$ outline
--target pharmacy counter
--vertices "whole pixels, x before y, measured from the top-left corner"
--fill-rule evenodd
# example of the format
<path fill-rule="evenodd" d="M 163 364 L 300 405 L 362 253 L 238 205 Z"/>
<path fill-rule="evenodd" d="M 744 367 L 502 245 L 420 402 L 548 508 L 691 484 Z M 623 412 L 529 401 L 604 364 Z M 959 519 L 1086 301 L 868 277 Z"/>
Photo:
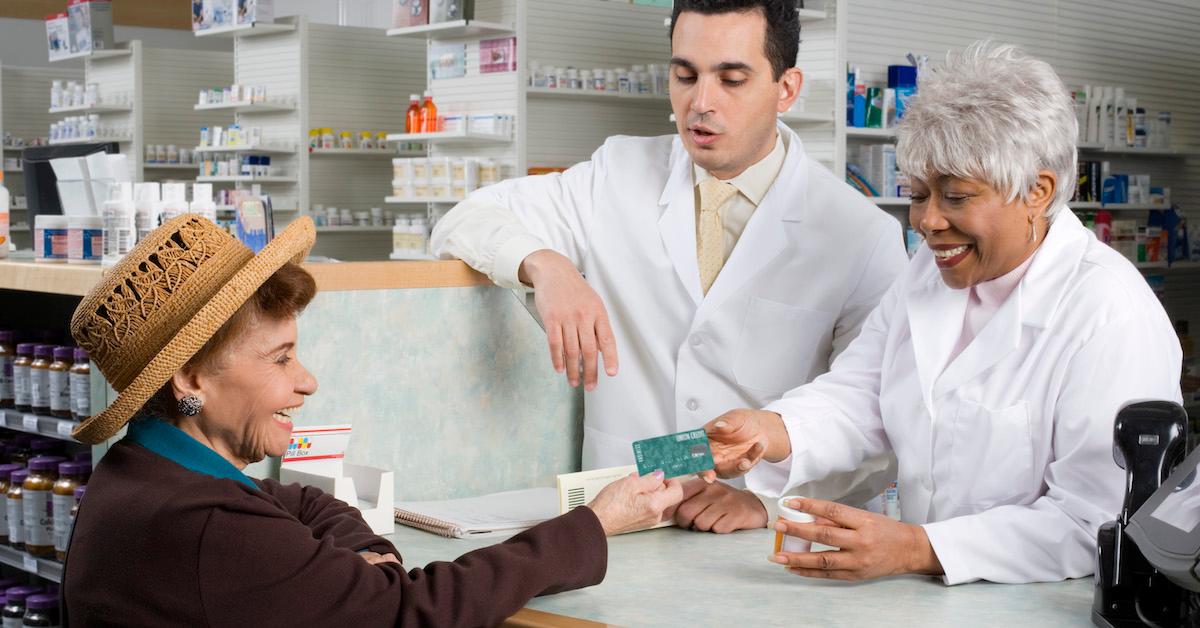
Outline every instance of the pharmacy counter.
<path fill-rule="evenodd" d="M 940 626 L 1090 626 L 1091 578 L 1056 583 L 1017 585 L 978 583 L 948 587 L 932 577 L 908 576 L 863 583 L 820 581 L 792 575 L 768 561 L 775 533 L 765 529 L 718 535 L 666 528 L 619 536 L 609 540 L 609 568 L 604 582 L 595 587 L 534 599 L 527 608 L 569 617 L 625 626 L 811 625 L 850 626 L 882 625 L 935 627 Z M 402 553 L 405 566 L 411 569 L 436 560 L 450 560 L 468 551 L 492 544 L 502 539 L 446 539 L 398 525 L 392 541 Z M 540 625 L 572 625 L 565 621 L 548 621 Z M 536 619 L 519 625 L 536 625 Z"/>
<path fill-rule="evenodd" d="M 316 278 L 320 291 L 378 290 L 399 289 L 469 287 L 489 284 L 488 279 L 458 260 L 448 261 L 375 262 L 307 263 L 303 266 Z M 0 262 L 0 289 L 7 289 L 78 296 L 84 296 L 102 279 L 103 271 L 99 265 L 82 265 L 35 263 L 23 257 Z"/>

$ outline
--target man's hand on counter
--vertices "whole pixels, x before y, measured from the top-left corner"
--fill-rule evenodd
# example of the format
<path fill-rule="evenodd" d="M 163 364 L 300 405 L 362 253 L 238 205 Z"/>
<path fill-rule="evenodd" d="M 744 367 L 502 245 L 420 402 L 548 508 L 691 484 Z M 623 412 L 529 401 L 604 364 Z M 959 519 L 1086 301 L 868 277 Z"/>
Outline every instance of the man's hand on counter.
<path fill-rule="evenodd" d="M 784 565 L 792 573 L 808 577 L 845 580 L 863 580 L 902 574 L 941 575 L 943 570 L 922 526 L 903 523 L 882 515 L 823 500 L 796 498 L 789 502 L 789 506 L 816 516 L 816 522 L 808 523 L 780 520 L 774 525 L 775 529 L 789 535 L 837 548 L 841 551 L 807 552 L 777 552 L 769 560 Z"/>
<path fill-rule="evenodd" d="M 599 358 L 602 354 L 606 374 L 611 377 L 618 373 L 618 360 L 616 342 L 603 301 L 582 276 L 568 258 L 552 250 L 544 249 L 530 254 L 521 263 L 518 274 L 520 281 L 534 288 L 535 304 L 545 327 L 552 363 L 557 373 L 565 372 L 571 386 L 579 386 L 582 360 L 582 378 L 586 390 L 591 392 L 597 385 Z"/>
<path fill-rule="evenodd" d="M 749 491 L 741 490 L 719 482 L 710 484 L 702 479 L 696 478 L 684 483 L 684 500 L 675 511 L 674 519 L 680 528 L 724 534 L 744 529 L 762 528 L 766 526 L 768 514 L 760 499 Z"/>
<path fill-rule="evenodd" d="M 711 484 L 717 477 L 726 478 L 739 477 L 750 471 L 763 458 L 771 462 L 783 461 L 791 452 L 791 445 L 786 428 L 778 414 L 769 411 L 749 409 L 734 409 L 705 424 L 704 429 L 707 433 L 715 465 L 714 470 L 702 473 L 701 477 Z"/>

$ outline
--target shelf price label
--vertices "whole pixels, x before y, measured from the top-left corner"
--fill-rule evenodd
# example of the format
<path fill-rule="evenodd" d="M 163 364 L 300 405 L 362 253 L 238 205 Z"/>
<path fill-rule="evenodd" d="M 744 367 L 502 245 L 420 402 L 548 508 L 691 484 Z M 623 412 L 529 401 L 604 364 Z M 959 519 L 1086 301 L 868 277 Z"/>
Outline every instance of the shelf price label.
<path fill-rule="evenodd" d="M 57 431 L 60 436 L 67 438 L 72 438 L 72 434 L 74 426 L 73 424 L 65 421 L 59 421 L 57 424 Z"/>
<path fill-rule="evenodd" d="M 38 430 L 38 419 L 36 415 L 28 414 L 23 416 L 23 425 L 24 429 L 35 432 Z"/>
<path fill-rule="evenodd" d="M 27 555 L 22 557 L 23 565 L 24 570 L 34 574 L 38 573 L 38 564 L 35 558 Z"/>

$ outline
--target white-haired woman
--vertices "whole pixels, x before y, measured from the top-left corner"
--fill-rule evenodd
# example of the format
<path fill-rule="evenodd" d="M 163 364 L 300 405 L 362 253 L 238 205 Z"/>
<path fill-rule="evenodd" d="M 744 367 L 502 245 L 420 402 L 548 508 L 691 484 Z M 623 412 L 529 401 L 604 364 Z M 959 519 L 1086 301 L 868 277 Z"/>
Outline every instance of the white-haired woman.
<path fill-rule="evenodd" d="M 984 43 L 949 58 L 944 67 L 926 73 L 898 131 L 897 163 L 913 180 L 910 221 L 926 242 L 828 374 L 760 410 L 735 410 L 708 424 L 719 475 L 747 474 L 747 486 L 760 493 L 781 494 L 790 486 L 856 467 L 863 459 L 892 448 L 899 462 L 900 521 L 837 504 L 804 498 L 791 504 L 818 517 L 815 523 L 776 526 L 790 535 L 842 548 L 840 552 L 773 553 L 770 559 L 803 576 L 862 580 L 901 573 L 938 574 L 950 585 L 980 579 L 1008 583 L 1058 580 L 1092 573 L 1097 527 L 1118 514 L 1125 482 L 1112 457 L 1113 418 L 1126 402 L 1145 399 L 1179 401 L 1180 345 L 1161 306 L 1133 265 L 1096 239 L 1065 206 L 1073 193 L 1077 125 L 1066 88 L 1049 65 L 1014 48 Z"/>

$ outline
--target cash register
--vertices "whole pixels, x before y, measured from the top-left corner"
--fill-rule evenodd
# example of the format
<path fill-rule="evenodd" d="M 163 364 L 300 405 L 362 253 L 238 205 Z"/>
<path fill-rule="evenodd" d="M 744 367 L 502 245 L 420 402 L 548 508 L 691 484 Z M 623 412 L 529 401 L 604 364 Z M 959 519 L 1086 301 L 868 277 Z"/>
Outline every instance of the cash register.
<path fill-rule="evenodd" d="M 1096 626 L 1117 628 L 1182 626 L 1200 628 L 1200 452 L 1200 447 L 1186 455 L 1187 415 L 1183 408 L 1172 402 L 1150 401 L 1130 404 L 1120 411 L 1115 421 L 1113 453 L 1116 463 L 1126 470 L 1126 496 L 1118 519 L 1105 524 L 1099 529 L 1092 620 Z"/>

